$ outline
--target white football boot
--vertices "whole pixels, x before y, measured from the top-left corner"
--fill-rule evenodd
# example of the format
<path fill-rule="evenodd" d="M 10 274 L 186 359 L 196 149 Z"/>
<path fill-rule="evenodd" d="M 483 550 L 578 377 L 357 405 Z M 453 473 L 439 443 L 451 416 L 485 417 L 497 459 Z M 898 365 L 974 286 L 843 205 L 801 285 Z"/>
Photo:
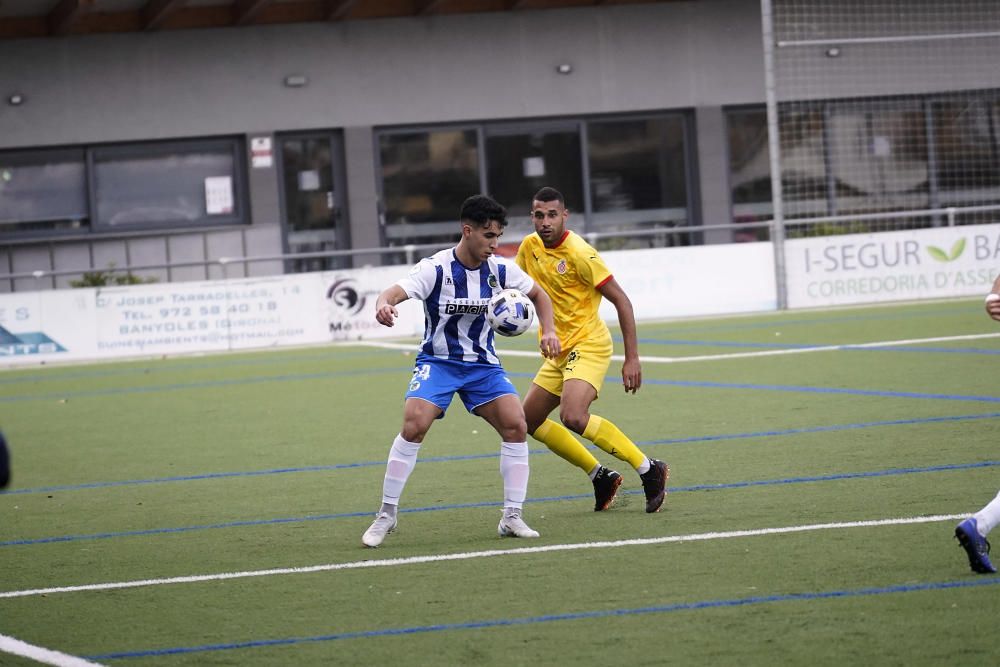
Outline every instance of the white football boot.
<path fill-rule="evenodd" d="M 362 537 L 362 541 L 365 546 L 373 548 L 379 546 L 383 541 L 386 535 L 396 529 L 397 523 L 396 517 L 391 516 L 386 512 L 379 512 L 369 528 L 365 532 Z"/>
<path fill-rule="evenodd" d="M 498 526 L 498 534 L 502 537 L 539 538 L 539 533 L 528 526 L 521 517 L 520 509 L 514 509 L 512 510 L 505 510 Z"/>

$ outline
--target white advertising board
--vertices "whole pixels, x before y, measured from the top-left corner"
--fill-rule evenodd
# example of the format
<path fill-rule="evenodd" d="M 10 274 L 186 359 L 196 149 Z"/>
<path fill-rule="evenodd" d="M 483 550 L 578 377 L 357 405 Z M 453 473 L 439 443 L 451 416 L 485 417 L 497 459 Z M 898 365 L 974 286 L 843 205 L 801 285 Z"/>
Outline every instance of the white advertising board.
<path fill-rule="evenodd" d="M 397 305 L 399 315 L 393 327 L 386 327 L 375 321 L 375 303 L 378 295 L 387 287 L 407 275 L 410 266 L 388 266 L 329 272 L 321 273 L 324 287 L 323 295 L 329 330 L 329 340 L 354 340 L 364 338 L 396 338 L 423 335 L 424 320 L 422 302 L 409 300 Z"/>
<path fill-rule="evenodd" d="M 1000 225 L 953 227 L 787 240 L 785 247 L 788 305 L 792 308 L 979 295 L 985 294 L 1000 270 Z"/>
<path fill-rule="evenodd" d="M 322 307 L 323 282 L 317 273 L 259 279 L 140 285 L 0 295 L 0 363 L 13 364 L 213 351 L 324 342 L 330 339 L 326 315 Z"/>
<path fill-rule="evenodd" d="M 94 335 L 97 321 L 93 305 L 93 290 L 82 289 L 53 292 L 31 292 L 0 295 L 0 364 L 8 365 L 39 362 L 48 359 L 83 359 L 99 356 Z"/>
<path fill-rule="evenodd" d="M 284 277 L 121 287 L 96 289 L 95 298 L 98 324 L 97 339 L 99 349 L 109 355 L 167 354 L 312 343 L 326 340 L 323 314 L 316 306 L 321 284 L 315 273 Z"/>
<path fill-rule="evenodd" d="M 604 252 L 602 256 L 632 302 L 637 320 L 643 320 L 712 314 L 769 311 L 777 308 L 773 247 L 771 243 L 742 243 L 676 248 Z M 601 305 L 601 316 L 614 323 L 618 317 L 612 304 L 605 299 Z"/>
<path fill-rule="evenodd" d="M 389 329 L 374 321 L 375 298 L 386 287 L 406 275 L 410 266 L 392 266 L 262 278 L 0 294 L 0 365 L 244 349 L 372 338 L 421 337 L 423 330 L 423 307 L 417 300 L 400 303 L 397 325 Z M 787 240 L 785 249 L 789 308 L 795 308 L 984 294 L 1000 271 L 1000 224 Z M 631 298 L 637 320 L 773 310 L 777 308 L 773 248 L 770 242 L 602 252 L 613 274 Z M 617 320 L 613 305 L 604 300 L 600 315 L 611 322 Z"/>

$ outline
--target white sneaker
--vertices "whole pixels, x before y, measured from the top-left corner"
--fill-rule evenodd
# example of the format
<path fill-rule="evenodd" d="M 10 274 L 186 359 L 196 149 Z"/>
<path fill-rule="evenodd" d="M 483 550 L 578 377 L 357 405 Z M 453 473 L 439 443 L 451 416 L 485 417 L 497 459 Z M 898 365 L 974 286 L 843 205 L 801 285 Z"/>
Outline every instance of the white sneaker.
<path fill-rule="evenodd" d="M 507 515 L 506 513 L 501 519 L 498 526 L 498 534 L 502 537 L 539 538 L 539 533 L 528 526 L 521 517 L 519 509 Z"/>
<path fill-rule="evenodd" d="M 375 520 L 362 536 L 362 541 L 365 546 L 373 548 L 379 546 L 383 541 L 386 535 L 396 529 L 397 521 L 395 517 L 391 517 L 387 512 L 379 512 Z"/>

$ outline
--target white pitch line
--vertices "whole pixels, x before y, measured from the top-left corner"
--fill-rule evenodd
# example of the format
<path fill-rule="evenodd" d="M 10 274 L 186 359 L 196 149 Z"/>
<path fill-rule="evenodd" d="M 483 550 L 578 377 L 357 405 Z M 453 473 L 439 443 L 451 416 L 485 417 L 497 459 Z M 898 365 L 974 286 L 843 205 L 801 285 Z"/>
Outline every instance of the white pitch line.
<path fill-rule="evenodd" d="M 74 656 L 30 644 L 9 636 L 0 634 L 0 653 L 6 653 L 25 657 L 41 663 L 58 667 L 100 667 L 100 663 L 93 662 Z"/>
<path fill-rule="evenodd" d="M 967 335 L 897 340 L 852 344 L 844 344 L 799 348 L 791 348 L 734 353 L 677 357 L 649 356 L 639 356 L 642 363 L 679 363 L 761 357 L 867 348 L 887 347 L 940 342 L 1000 338 L 1000 333 Z M 358 341 L 350 344 L 381 348 L 408 351 L 415 351 L 418 344 L 409 344 L 372 341 Z M 540 351 L 506 350 L 498 350 L 501 357 L 508 356 L 540 358 Z M 623 355 L 612 355 L 614 361 L 624 361 Z"/>
<path fill-rule="evenodd" d="M 231 579 L 398 566 L 504 556 L 593 549 L 611 548 L 759 536 L 834 529 L 927 523 L 963 519 L 968 514 L 953 514 L 806 525 L 692 534 L 660 537 L 597 542 L 576 543 L 520 548 L 371 560 L 367 560 L 302 567 L 259 570 L 104 583 L 0 592 L 0 598 L 9 598 L 89 591 L 98 591 L 163 585 L 227 580 Z"/>

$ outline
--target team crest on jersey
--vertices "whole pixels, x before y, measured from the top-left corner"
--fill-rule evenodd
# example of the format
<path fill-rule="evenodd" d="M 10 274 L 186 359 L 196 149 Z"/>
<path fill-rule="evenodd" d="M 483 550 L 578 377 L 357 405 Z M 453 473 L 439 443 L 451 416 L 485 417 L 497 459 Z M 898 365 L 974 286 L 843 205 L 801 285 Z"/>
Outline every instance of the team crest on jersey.
<path fill-rule="evenodd" d="M 495 275 L 490 274 L 487 280 L 489 286 L 494 289 L 499 286 L 499 282 Z"/>
<path fill-rule="evenodd" d="M 557 273 L 561 274 L 565 274 L 567 270 L 567 264 L 565 258 L 557 264 L 556 269 Z"/>

